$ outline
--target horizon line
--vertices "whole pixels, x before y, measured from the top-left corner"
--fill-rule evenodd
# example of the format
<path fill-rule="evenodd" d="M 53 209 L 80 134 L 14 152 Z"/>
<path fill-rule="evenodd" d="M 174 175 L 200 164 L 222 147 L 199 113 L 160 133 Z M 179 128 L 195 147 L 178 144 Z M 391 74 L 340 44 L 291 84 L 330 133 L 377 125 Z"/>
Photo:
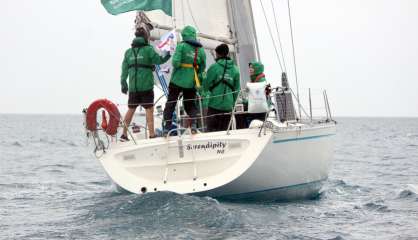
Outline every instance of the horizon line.
<path fill-rule="evenodd" d="M 46 116 L 50 115 L 55 116 L 76 116 L 84 114 L 80 112 L 81 113 L 1 113 L 0 111 L 0 115 L 21 115 L 26 116 L 24 115 L 31 116 L 29 115 L 36 116 Z M 345 115 L 341 115 L 339 116 L 335 116 L 332 118 L 418 118 L 418 116 L 397 116 L 379 115 L 371 116 L 361 115 L 355 116 Z"/>

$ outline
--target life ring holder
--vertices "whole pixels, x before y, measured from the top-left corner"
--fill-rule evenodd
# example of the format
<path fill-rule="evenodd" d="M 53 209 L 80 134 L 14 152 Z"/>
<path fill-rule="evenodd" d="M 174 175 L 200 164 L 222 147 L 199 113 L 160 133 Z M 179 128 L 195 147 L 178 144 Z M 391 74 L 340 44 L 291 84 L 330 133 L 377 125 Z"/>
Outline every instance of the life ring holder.
<path fill-rule="evenodd" d="M 87 110 L 86 115 L 86 126 L 88 130 L 94 132 L 98 130 L 97 125 L 97 113 L 99 109 L 104 108 L 107 112 L 109 115 L 109 120 L 105 129 L 103 129 L 108 135 L 113 136 L 117 134 L 117 130 L 120 122 L 121 116 L 119 111 L 117 107 L 114 103 L 109 100 L 105 99 L 99 99 L 90 104 L 90 105 Z"/>

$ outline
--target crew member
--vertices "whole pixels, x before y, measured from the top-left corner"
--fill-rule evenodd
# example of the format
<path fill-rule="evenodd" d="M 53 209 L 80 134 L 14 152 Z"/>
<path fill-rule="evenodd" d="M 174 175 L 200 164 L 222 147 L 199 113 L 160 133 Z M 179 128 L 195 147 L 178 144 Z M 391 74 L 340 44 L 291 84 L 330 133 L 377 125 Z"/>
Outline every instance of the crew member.
<path fill-rule="evenodd" d="M 160 56 L 148 42 L 148 33 L 142 28 L 136 31 L 134 39 L 131 46 L 125 53 L 122 65 L 121 84 L 121 90 L 124 95 L 129 93 L 128 106 L 128 110 L 123 121 L 125 123 L 122 136 L 119 138 L 123 141 L 129 141 L 127 134 L 128 128 L 134 115 L 136 109 L 139 105 L 146 109 L 146 120 L 150 138 L 155 138 L 154 121 L 154 93 L 153 89 L 154 85 L 154 79 L 153 72 L 155 69 L 155 64 L 162 64 L 168 61 L 170 57 L 169 52 L 164 56 Z M 129 76 L 129 85 L 126 81 Z"/>
<path fill-rule="evenodd" d="M 197 113 L 196 102 L 193 100 L 196 99 L 196 88 L 200 88 L 201 80 L 206 67 L 206 55 L 202 46 L 197 40 L 196 29 L 190 26 L 186 26 L 181 33 L 183 41 L 177 45 L 175 52 L 172 59 L 173 71 L 169 86 L 169 93 L 163 114 L 164 134 L 167 134 L 172 128 L 172 119 L 173 115 L 179 95 L 183 92 L 183 101 L 185 109 L 188 115 L 192 120 L 192 125 L 195 125 Z"/>
<path fill-rule="evenodd" d="M 250 63 L 249 64 L 249 65 L 250 82 L 254 83 L 255 82 L 265 82 L 266 80 L 264 72 L 264 65 L 260 62 L 254 61 Z M 247 116 L 247 127 L 248 127 L 252 120 L 256 120 L 265 121 L 265 120 L 267 113 L 265 112 L 263 113 L 249 113 Z M 270 93 L 270 87 L 268 84 L 266 87 L 266 92 L 267 98 Z"/>
<path fill-rule="evenodd" d="M 207 77 L 204 83 L 204 88 L 210 92 L 210 96 L 208 108 L 208 116 L 207 125 L 208 131 L 223 131 L 227 130 L 231 117 L 231 111 L 233 110 L 240 88 L 240 76 L 238 68 L 230 58 L 228 57 L 229 51 L 228 45 L 224 44 L 218 45 L 215 50 L 216 54 L 216 63 L 211 65 L 207 73 Z"/>

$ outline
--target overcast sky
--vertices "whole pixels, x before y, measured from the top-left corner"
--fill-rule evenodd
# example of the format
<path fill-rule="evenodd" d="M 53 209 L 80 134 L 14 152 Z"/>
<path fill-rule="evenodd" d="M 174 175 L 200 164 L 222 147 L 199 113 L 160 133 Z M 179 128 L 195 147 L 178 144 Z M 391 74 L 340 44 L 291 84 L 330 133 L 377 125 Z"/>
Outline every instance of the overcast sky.
<path fill-rule="evenodd" d="M 305 96 L 307 88 L 326 89 L 335 116 L 418 116 L 418 1 L 414 0 L 291 0 L 292 14 L 295 33 L 296 57 L 301 94 Z M 3 0 L 0 12 L 0 54 L 0 113 L 78 113 L 94 99 L 105 97 L 117 102 L 126 102 L 126 96 L 120 95 L 120 67 L 124 51 L 131 44 L 134 13 L 125 14 L 115 17 L 106 13 L 98 0 L 74 0 L 70 1 L 46 0 L 39 1 L 29 0 Z M 280 71 L 259 4 L 255 4 L 254 9 L 262 59 L 266 66 L 267 79 L 275 86 L 279 83 Z M 286 0 L 274 0 L 278 10 L 288 72 L 292 72 L 291 49 L 289 39 Z M 263 2 L 272 22 L 270 0 Z M 291 75 L 291 85 L 294 86 L 294 79 Z"/>

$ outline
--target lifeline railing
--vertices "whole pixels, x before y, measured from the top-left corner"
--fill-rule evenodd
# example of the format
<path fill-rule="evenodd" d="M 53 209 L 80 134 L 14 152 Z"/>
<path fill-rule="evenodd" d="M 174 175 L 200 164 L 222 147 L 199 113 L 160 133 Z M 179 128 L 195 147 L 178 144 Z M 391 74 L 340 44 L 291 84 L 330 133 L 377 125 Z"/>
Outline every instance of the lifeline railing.
<path fill-rule="evenodd" d="M 236 114 L 245 114 L 249 113 L 248 111 L 238 110 L 237 109 L 243 108 L 242 103 L 239 99 L 246 98 L 244 97 L 246 91 L 241 90 L 230 93 L 206 97 L 206 100 L 221 97 L 226 95 L 237 94 L 237 100 L 234 105 L 233 111 L 229 113 L 221 113 L 208 116 L 203 113 L 202 102 L 205 98 L 199 96 L 194 99 L 179 99 L 171 102 L 176 102 L 176 118 L 178 126 L 182 125 L 184 119 L 192 121 L 200 121 L 200 126 L 197 130 L 205 131 L 205 120 L 214 117 L 222 115 L 231 115 L 231 119 L 228 125 L 227 133 L 228 131 L 233 129 L 233 120 Z M 293 112 L 296 116 L 294 120 L 296 122 L 332 121 L 333 120 L 326 90 L 321 92 L 324 105 L 320 107 L 313 105 L 313 97 L 312 90 L 308 88 L 308 111 L 302 106 L 306 105 L 301 102 L 300 105 L 293 90 L 290 88 L 275 87 L 269 97 L 270 101 L 275 100 L 275 96 L 280 93 L 290 93 L 292 98 L 297 102 L 290 108 L 293 108 Z M 198 105 L 199 105 L 200 115 L 193 118 L 189 116 L 185 117 L 181 112 L 185 101 L 197 101 Z M 301 106 L 302 117 L 297 115 L 298 111 L 294 109 L 297 106 Z M 277 116 L 277 104 L 273 103 L 274 108 L 270 109 L 275 111 Z M 280 112 L 285 115 L 289 115 L 288 108 L 284 112 Z M 156 101 L 155 106 L 164 97 L 162 96 Z M 322 110 L 325 115 L 318 114 L 318 110 Z M 303 94 L 303 90 L 302 88 L 301 93 Z M 318 93 L 317 89 L 315 93 Z"/>
<path fill-rule="evenodd" d="M 177 136 L 181 136 L 188 130 L 184 126 L 186 122 L 200 121 L 200 126 L 193 130 L 205 132 L 205 120 L 222 115 L 231 115 L 226 132 L 229 136 L 231 130 L 237 129 L 234 125 L 234 120 L 238 114 L 249 114 L 248 111 L 243 110 L 244 106 L 241 100 L 245 98 L 246 90 L 239 90 L 225 94 L 210 96 L 204 98 L 198 95 L 197 98 L 191 99 L 181 99 L 182 95 L 178 99 L 170 102 L 176 102 L 176 128 L 167 132 L 167 137 L 170 137 L 172 133 L 176 132 Z M 327 94 L 325 90 L 321 92 L 316 91 L 312 91 L 312 89 L 307 89 L 307 99 L 298 99 L 297 97 L 291 88 L 276 87 L 272 89 L 272 91 L 268 97 L 268 101 L 272 102 L 274 99 L 273 105 L 266 114 L 259 133 L 260 135 L 267 121 L 270 117 L 270 112 L 276 112 L 274 117 L 281 121 L 278 111 L 278 107 L 277 98 L 279 94 L 290 94 L 291 100 L 296 100 L 296 104 L 292 104 L 290 107 L 286 106 L 285 110 L 282 109 L 281 114 L 287 115 L 293 113 L 296 117 L 290 120 L 285 119 L 286 122 L 305 122 L 303 123 L 326 122 L 333 121 Z M 202 105 L 202 100 L 210 100 L 210 99 L 224 96 L 233 94 L 237 95 L 233 110 L 229 113 L 225 113 L 213 114 L 209 116 L 205 115 Z M 197 101 L 200 113 L 198 116 L 192 117 L 188 116 L 184 117 L 182 109 L 186 101 Z M 108 144 L 104 144 L 97 133 L 93 133 L 94 142 L 96 146 L 96 151 L 101 150 L 105 151 L 109 146 L 110 140 L 106 137 Z M 324 105 L 320 107 L 313 105 L 313 93 L 320 95 L 323 99 Z M 137 145 L 134 135 L 122 119 L 120 122 L 120 127 L 125 127 L 128 129 L 128 133 L 134 144 Z M 145 138 L 148 138 L 148 127 L 146 123 L 145 126 L 141 125 L 136 125 L 140 128 L 144 128 Z M 307 112 L 301 101 L 307 100 L 309 107 Z M 318 110 L 325 110 L 325 116 L 319 116 Z M 163 99 L 164 95 L 163 95 L 153 104 L 156 105 Z M 300 107 L 300 111 L 295 111 L 295 105 Z M 159 118 L 162 113 L 162 110 L 156 114 Z M 304 117 L 296 115 L 299 112 L 303 113 Z M 119 106 L 125 106 L 128 104 L 116 104 Z M 303 89 L 300 94 L 300 96 L 304 96 Z M 156 107 L 160 110 L 160 105 Z"/>

